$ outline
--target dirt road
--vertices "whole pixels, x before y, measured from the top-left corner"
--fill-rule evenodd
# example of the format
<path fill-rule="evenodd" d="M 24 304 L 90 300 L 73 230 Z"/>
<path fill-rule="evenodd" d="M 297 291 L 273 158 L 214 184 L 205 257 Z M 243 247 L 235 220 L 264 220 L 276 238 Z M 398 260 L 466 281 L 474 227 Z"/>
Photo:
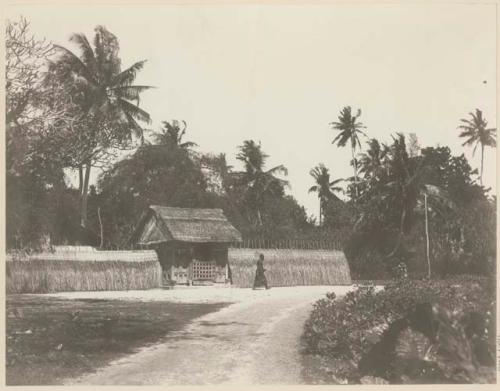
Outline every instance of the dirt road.
<path fill-rule="evenodd" d="M 334 291 L 340 295 L 348 291 L 350 287 L 299 287 L 297 288 L 274 288 L 268 291 L 252 291 L 246 300 L 239 298 L 238 302 L 217 312 L 199 318 L 182 331 L 170 335 L 160 344 L 143 349 L 137 353 L 116 361 L 94 374 L 69 381 L 66 384 L 125 385 L 148 384 L 152 385 L 253 384 L 302 384 L 299 350 L 299 341 L 303 325 L 314 302 L 328 292 Z"/>

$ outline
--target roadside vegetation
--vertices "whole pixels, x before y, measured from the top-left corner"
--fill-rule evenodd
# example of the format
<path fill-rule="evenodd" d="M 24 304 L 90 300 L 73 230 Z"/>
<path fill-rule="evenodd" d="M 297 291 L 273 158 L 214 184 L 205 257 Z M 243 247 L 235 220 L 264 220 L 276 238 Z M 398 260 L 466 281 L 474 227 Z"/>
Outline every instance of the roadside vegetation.
<path fill-rule="evenodd" d="M 399 384 L 446 383 L 494 383 L 496 370 L 495 363 L 496 332 L 495 299 L 495 279 L 462 276 L 449 280 L 432 281 L 426 280 L 419 281 L 402 278 L 390 283 L 381 291 L 367 285 L 338 299 L 332 294 L 317 302 L 311 315 L 306 324 L 304 333 L 306 381 L 321 384 L 343 383 L 354 384 L 394 383 Z"/>
<path fill-rule="evenodd" d="M 50 385 L 61 384 L 65 379 L 74 378 L 85 373 L 92 372 L 114 360 L 134 352 L 139 348 L 165 340 L 174 331 L 180 330 L 194 319 L 222 308 L 226 304 L 191 304 L 164 302 L 147 302 L 116 300 L 68 300 L 32 295 L 8 295 L 6 305 L 7 318 L 6 339 L 6 385 Z"/>

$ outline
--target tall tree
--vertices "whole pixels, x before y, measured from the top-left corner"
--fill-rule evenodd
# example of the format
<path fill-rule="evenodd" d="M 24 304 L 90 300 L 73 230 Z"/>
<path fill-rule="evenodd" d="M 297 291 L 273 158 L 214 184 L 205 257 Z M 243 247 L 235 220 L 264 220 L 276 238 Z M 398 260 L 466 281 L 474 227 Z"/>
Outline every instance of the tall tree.
<path fill-rule="evenodd" d="M 455 206 L 444 190 L 437 186 L 425 183 L 425 179 L 424 172 L 426 168 L 422 160 L 418 161 L 409 157 L 404 134 L 397 134 L 389 151 L 389 160 L 391 179 L 385 186 L 385 195 L 389 208 L 395 208 L 399 217 L 399 234 L 397 242 L 389 257 L 395 255 L 401 244 L 402 238 L 405 232 L 411 225 L 412 221 L 412 217 L 418 210 L 418 206 L 423 203 L 425 221 L 426 243 L 426 254 L 428 266 L 428 275 L 430 278 L 431 272 L 429 246 L 429 232 L 428 228 L 429 222 L 429 202 L 432 202 L 433 210 L 438 211 L 454 210 Z"/>
<path fill-rule="evenodd" d="M 54 130 L 65 119 L 59 109 L 49 97 L 51 92 L 43 84 L 44 67 L 49 57 L 53 52 L 52 44 L 43 39 L 39 39 L 30 32 L 29 23 L 24 17 L 14 20 L 7 20 L 5 34 L 5 52 L 6 130 L 5 134 L 6 146 L 5 166 L 6 180 L 6 241 L 8 247 L 40 249 L 40 244 L 44 242 L 53 227 L 54 215 L 55 206 L 65 188 L 63 166 L 57 150 L 52 149 Z"/>
<path fill-rule="evenodd" d="M 63 46 L 55 45 L 57 56 L 49 65 L 47 82 L 60 84 L 67 95 L 75 105 L 72 109 L 74 120 L 62 138 L 69 161 L 68 165 L 78 169 L 79 175 L 80 211 L 80 220 L 83 227 L 87 226 L 87 209 L 88 191 L 91 169 L 102 164 L 108 164 L 115 156 L 112 151 L 130 148 L 137 141 L 143 141 L 143 129 L 139 122 L 150 123 L 150 115 L 139 107 L 140 96 L 142 92 L 152 87 L 143 85 L 132 85 L 138 72 L 143 68 L 145 61 L 139 61 L 122 71 L 119 55 L 119 46 L 117 38 L 102 26 L 97 26 L 95 30 L 95 35 L 92 46 L 84 34 L 73 34 L 70 39 L 78 48 L 78 55 Z"/>
<path fill-rule="evenodd" d="M 40 88 L 41 84 L 43 66 L 52 52 L 52 43 L 35 38 L 29 31 L 29 23 L 25 18 L 21 17 L 18 21 L 7 21 L 6 26 L 5 46 L 6 52 L 5 74 L 6 78 L 6 124 L 28 124 L 39 116 L 40 102 L 43 98 L 44 91 Z"/>
<path fill-rule="evenodd" d="M 197 144 L 193 142 L 187 141 L 183 141 L 183 137 L 185 136 L 187 125 L 185 121 L 172 120 L 171 122 L 166 121 L 162 121 L 162 126 L 159 132 L 155 132 L 153 135 L 153 139 L 156 144 L 167 145 L 176 147 L 187 150 L 197 146 Z"/>
<path fill-rule="evenodd" d="M 287 181 L 277 177 L 276 174 L 281 174 L 286 176 L 289 172 L 282 164 L 265 171 L 265 162 L 269 156 L 262 151 L 260 143 L 251 140 L 245 140 L 239 148 L 239 152 L 236 158 L 244 163 L 245 170 L 242 176 L 242 182 L 245 189 L 245 196 L 250 206 L 255 209 L 259 226 L 263 224 L 261 212 L 264 196 L 268 194 L 276 194 L 279 192 L 283 192 L 283 188 L 288 185 Z"/>
<path fill-rule="evenodd" d="M 492 148 L 496 147 L 496 128 L 488 128 L 488 123 L 484 117 L 482 111 L 477 108 L 474 113 L 472 112 L 469 113 L 470 119 L 461 119 L 462 124 L 458 128 L 462 130 L 458 137 L 465 138 L 465 142 L 461 145 L 474 146 L 473 156 L 479 144 L 481 147 L 480 182 L 482 186 L 484 155 L 484 148 L 487 146 Z"/>
<path fill-rule="evenodd" d="M 320 205 L 319 214 L 319 224 L 321 227 L 325 203 L 333 196 L 335 192 L 341 192 L 342 188 L 336 185 L 344 179 L 337 179 L 330 182 L 330 174 L 328 168 L 326 168 L 322 162 L 319 165 L 315 167 L 310 171 L 310 175 L 314 178 L 316 184 L 309 188 L 309 193 L 316 192 L 318 195 Z"/>
<path fill-rule="evenodd" d="M 358 175 L 357 162 L 355 154 L 357 148 L 361 148 L 361 144 L 359 138 L 359 134 L 367 135 L 361 129 L 367 128 L 358 120 L 361 115 L 361 110 L 357 109 L 356 115 L 352 115 L 352 110 L 350 106 L 346 106 L 341 111 L 337 122 L 333 122 L 330 124 L 332 128 L 340 132 L 331 143 L 335 144 L 339 147 L 343 147 L 350 143 L 354 170 L 355 190 L 356 198 L 358 195 L 358 190 L 357 186 L 358 182 Z"/>
<path fill-rule="evenodd" d="M 207 187 L 216 193 L 223 195 L 229 195 L 232 189 L 231 182 L 232 166 L 227 163 L 226 155 L 222 153 L 216 155 L 208 153 L 199 155 L 200 165 L 204 171 L 207 179 Z"/>
<path fill-rule="evenodd" d="M 101 213 L 105 239 L 107 243 L 111 242 L 117 245 L 125 245 L 141 213 L 150 205 L 162 205 L 193 208 L 200 207 L 212 207 L 209 203 L 206 190 L 206 182 L 198 164 L 191 159 L 184 150 L 164 145 L 152 145 L 144 144 L 128 157 L 114 164 L 112 168 L 99 176 L 98 187 L 100 204 L 95 206 L 94 213 L 94 219 L 89 220 L 98 233 L 99 225 L 97 207 L 101 205 Z"/>
<path fill-rule="evenodd" d="M 369 140 L 368 144 L 368 148 L 366 152 L 361 154 L 359 161 L 359 173 L 363 174 L 366 179 L 377 179 L 381 177 L 383 173 L 387 172 L 387 168 L 386 161 L 388 153 L 388 148 L 385 144 L 381 144 L 377 139 L 374 138 Z"/>

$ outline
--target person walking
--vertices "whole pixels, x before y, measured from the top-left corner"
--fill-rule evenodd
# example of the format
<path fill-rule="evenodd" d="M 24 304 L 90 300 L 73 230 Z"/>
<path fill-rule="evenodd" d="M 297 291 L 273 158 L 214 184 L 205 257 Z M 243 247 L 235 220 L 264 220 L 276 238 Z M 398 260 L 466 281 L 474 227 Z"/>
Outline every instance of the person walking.
<path fill-rule="evenodd" d="M 253 288 L 254 290 L 259 287 L 265 287 L 266 289 L 270 289 L 268 285 L 268 283 L 265 274 L 266 269 L 264 269 L 264 264 L 263 266 L 264 259 L 264 255 L 260 253 L 259 259 L 257 262 L 257 266 L 255 278 Z"/>

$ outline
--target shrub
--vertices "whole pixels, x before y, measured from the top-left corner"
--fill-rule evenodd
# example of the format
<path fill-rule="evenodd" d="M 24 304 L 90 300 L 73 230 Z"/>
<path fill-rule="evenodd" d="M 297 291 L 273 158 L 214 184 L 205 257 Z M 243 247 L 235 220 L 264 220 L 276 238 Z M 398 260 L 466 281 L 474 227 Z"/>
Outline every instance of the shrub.
<path fill-rule="evenodd" d="M 328 358 L 331 364 L 330 370 L 335 373 L 338 361 L 350 362 L 354 363 L 349 371 L 337 372 L 334 377 L 344 377 L 350 382 L 359 382 L 364 374 L 359 369 L 360 360 L 365 359 L 378 348 L 399 322 L 403 325 L 395 337 L 393 346 L 385 351 L 378 351 L 375 356 L 378 365 L 386 366 L 377 375 L 391 381 L 406 382 L 428 382 L 432 372 L 432 382 L 472 382 L 481 381 L 474 373 L 462 378 L 450 372 L 463 364 L 455 361 L 460 359 L 458 352 L 451 354 L 453 344 L 459 344 L 461 349 L 474 351 L 474 355 L 483 354 L 493 356 L 495 344 L 495 326 L 494 322 L 495 294 L 494 285 L 491 280 L 467 277 L 443 281 L 416 281 L 403 278 L 377 291 L 374 287 L 361 287 L 338 300 L 333 293 L 316 303 L 310 317 L 306 322 L 303 336 L 306 348 L 306 353 L 318 355 Z M 437 319 L 441 332 L 440 337 L 433 343 L 439 353 L 435 361 L 417 360 L 419 365 L 434 365 L 435 369 L 422 372 L 395 374 L 392 368 L 399 336 L 408 327 L 414 331 L 410 339 L 431 339 L 436 336 L 431 332 L 426 332 L 425 328 L 432 326 L 422 315 L 415 316 L 415 310 L 428 304 L 433 311 L 428 319 Z M 455 337 L 443 339 L 448 330 Z M 445 357 L 452 356 L 451 362 L 444 362 Z M 471 360 L 477 364 L 479 358 L 475 357 Z M 462 342 L 466 335 L 468 342 Z"/>

